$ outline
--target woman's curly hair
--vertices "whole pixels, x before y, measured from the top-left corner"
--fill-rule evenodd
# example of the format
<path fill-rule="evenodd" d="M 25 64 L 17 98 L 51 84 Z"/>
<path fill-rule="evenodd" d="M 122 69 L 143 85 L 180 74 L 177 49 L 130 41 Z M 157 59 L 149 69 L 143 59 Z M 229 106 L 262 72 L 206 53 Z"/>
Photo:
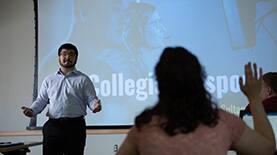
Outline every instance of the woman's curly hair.
<path fill-rule="evenodd" d="M 155 68 L 156 80 L 157 78 L 159 93 L 159 99 L 157 104 L 153 107 L 145 110 L 140 115 L 136 117 L 135 122 L 136 126 L 140 129 L 144 125 L 150 122 L 153 115 L 157 115 L 166 118 L 166 122 L 162 123 L 161 126 L 168 135 L 174 135 L 178 132 L 185 133 L 193 132 L 200 124 L 203 124 L 212 127 L 217 124 L 218 116 L 218 109 L 211 99 L 211 95 L 205 90 L 204 81 L 206 76 L 204 71 L 196 56 L 195 56 L 186 49 L 181 47 L 171 48 L 173 47 L 165 48 Z"/>

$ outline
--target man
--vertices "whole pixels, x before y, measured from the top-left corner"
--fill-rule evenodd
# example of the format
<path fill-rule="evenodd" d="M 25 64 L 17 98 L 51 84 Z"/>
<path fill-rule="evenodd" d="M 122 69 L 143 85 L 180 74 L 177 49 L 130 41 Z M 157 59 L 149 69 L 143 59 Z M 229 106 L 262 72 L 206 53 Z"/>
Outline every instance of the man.
<path fill-rule="evenodd" d="M 86 139 L 86 126 L 84 118 L 87 106 L 91 109 L 93 113 L 99 112 L 101 109 L 101 104 L 99 99 L 97 98 L 94 86 L 89 77 L 76 69 L 75 66 L 78 56 L 78 50 L 74 45 L 67 43 L 60 46 L 58 50 L 58 53 L 60 68 L 55 74 L 47 76 L 44 80 L 37 98 L 33 103 L 30 108 L 23 106 L 22 109 L 24 114 L 29 117 L 32 117 L 40 113 L 46 106 L 48 103 L 48 110 L 47 115 L 50 119 L 43 125 L 43 155 L 83 155 Z"/>
<path fill-rule="evenodd" d="M 277 112 L 277 72 L 269 72 L 263 75 L 263 79 L 261 88 L 261 92 L 260 95 L 263 100 L 263 105 L 267 113 L 268 112 Z M 249 103 L 245 109 L 246 112 L 251 112 L 251 110 L 249 105 Z"/>

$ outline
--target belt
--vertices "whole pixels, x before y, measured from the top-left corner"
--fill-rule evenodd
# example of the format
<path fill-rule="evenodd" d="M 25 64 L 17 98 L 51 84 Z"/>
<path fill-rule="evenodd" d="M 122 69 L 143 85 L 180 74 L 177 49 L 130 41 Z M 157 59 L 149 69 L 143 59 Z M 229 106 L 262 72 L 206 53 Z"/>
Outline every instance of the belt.
<path fill-rule="evenodd" d="M 68 117 L 54 118 L 49 118 L 49 120 L 53 121 L 62 122 L 66 122 L 77 121 L 84 120 L 84 116 L 79 116 L 81 117 L 72 117 L 74 118 Z"/>

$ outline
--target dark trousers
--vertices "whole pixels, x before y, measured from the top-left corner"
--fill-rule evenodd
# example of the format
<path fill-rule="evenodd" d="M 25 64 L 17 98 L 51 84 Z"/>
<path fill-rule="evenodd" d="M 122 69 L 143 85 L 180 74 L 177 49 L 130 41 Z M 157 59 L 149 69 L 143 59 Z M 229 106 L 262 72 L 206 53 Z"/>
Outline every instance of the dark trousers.
<path fill-rule="evenodd" d="M 43 129 L 43 155 L 82 155 L 84 154 L 84 150 L 86 139 L 86 125 L 85 121 L 83 117 L 80 117 L 76 118 L 66 118 L 54 119 L 50 119 L 44 124 Z"/>

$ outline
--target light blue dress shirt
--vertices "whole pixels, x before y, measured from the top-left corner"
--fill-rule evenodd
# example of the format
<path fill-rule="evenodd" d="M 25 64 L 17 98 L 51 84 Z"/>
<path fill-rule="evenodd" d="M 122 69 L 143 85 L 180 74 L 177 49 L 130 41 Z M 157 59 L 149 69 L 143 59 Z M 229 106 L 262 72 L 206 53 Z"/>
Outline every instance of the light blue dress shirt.
<path fill-rule="evenodd" d="M 47 76 L 44 80 L 41 86 L 37 99 L 32 103 L 31 108 L 36 116 L 38 114 L 48 105 L 48 111 L 46 115 L 51 118 L 71 117 L 77 117 L 84 116 L 88 113 L 86 113 L 87 106 L 92 110 L 93 104 L 97 98 L 93 83 L 88 76 L 75 69 L 67 75 L 63 75 L 59 69 L 55 74 Z"/>

